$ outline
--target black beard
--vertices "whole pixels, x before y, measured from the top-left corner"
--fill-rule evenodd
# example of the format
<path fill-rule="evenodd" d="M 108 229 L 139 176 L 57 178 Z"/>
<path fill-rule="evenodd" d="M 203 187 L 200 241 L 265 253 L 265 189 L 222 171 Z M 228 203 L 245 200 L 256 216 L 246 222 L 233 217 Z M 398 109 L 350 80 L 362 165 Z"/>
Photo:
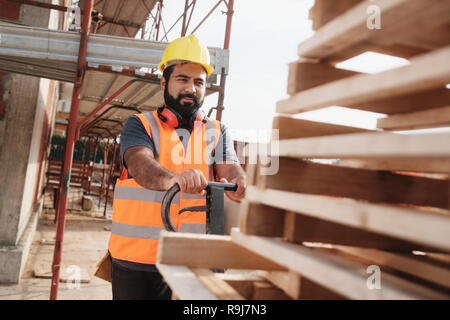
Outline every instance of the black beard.
<path fill-rule="evenodd" d="M 165 104 L 176 111 L 182 116 L 183 120 L 188 121 L 198 110 L 202 106 L 203 100 L 199 101 L 197 96 L 193 94 L 181 94 L 176 98 L 171 95 L 168 91 L 168 86 L 166 86 L 164 92 L 164 96 Z M 187 102 L 182 104 L 180 100 L 184 98 L 190 98 L 194 101 L 192 103 Z"/>

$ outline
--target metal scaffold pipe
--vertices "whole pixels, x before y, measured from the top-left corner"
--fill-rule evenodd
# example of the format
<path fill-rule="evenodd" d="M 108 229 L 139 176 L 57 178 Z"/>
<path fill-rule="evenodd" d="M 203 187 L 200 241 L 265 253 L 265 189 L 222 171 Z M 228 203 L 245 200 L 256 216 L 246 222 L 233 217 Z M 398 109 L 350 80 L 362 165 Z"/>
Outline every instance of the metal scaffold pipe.
<path fill-rule="evenodd" d="M 67 197 L 69 190 L 70 178 L 72 165 L 76 126 L 81 88 L 83 78 L 86 67 L 86 58 L 88 37 L 91 20 L 91 14 L 93 7 L 93 0 L 86 0 L 82 24 L 77 69 L 73 91 L 69 122 L 67 133 L 63 169 L 62 182 L 60 186 L 57 210 L 58 217 L 57 220 L 57 228 L 52 267 L 52 275 L 50 299 L 55 301 L 57 298 L 61 264 L 62 247 L 66 216 Z"/>
<path fill-rule="evenodd" d="M 80 34 L 72 31 L 51 30 L 43 28 L 23 26 L 0 21 L 0 69 L 11 72 L 25 73 L 30 75 L 46 77 L 52 79 L 69 82 L 74 82 L 80 42 Z M 87 47 L 86 62 L 93 67 L 106 65 L 113 66 L 120 66 L 124 68 L 156 68 L 161 59 L 167 43 L 107 35 L 90 34 Z M 228 69 L 228 51 L 223 49 L 210 47 L 211 62 L 218 74 L 222 68 Z"/>
<path fill-rule="evenodd" d="M 224 95 L 225 89 L 226 73 L 227 73 L 225 68 L 221 68 L 220 89 L 219 93 L 217 111 L 216 116 L 216 120 L 220 121 L 222 117 L 222 112 L 224 108 L 223 104 L 225 96 Z M 224 43 L 224 50 L 228 50 L 229 48 L 231 32 L 232 16 L 234 12 L 234 0 L 229 0 L 227 7 L 228 8 L 227 13 L 226 27 Z"/>

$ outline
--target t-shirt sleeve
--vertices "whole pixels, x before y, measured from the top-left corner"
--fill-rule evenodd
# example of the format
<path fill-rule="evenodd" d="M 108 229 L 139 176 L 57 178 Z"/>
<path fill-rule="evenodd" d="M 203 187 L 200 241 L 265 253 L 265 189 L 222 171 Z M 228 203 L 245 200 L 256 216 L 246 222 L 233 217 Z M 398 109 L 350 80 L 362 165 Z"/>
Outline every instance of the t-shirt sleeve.
<path fill-rule="evenodd" d="M 221 123 L 221 135 L 215 149 L 214 160 L 215 163 L 234 162 L 240 163 L 239 161 L 234 148 L 234 143 L 230 132 L 225 125 Z"/>
<path fill-rule="evenodd" d="M 124 154 L 127 149 L 134 146 L 144 146 L 149 148 L 154 152 L 154 145 L 153 141 L 148 134 L 139 118 L 135 116 L 131 116 L 126 122 L 121 132 L 120 143 L 120 149 L 122 162 L 124 166 L 128 169 L 125 162 L 124 158 Z"/>

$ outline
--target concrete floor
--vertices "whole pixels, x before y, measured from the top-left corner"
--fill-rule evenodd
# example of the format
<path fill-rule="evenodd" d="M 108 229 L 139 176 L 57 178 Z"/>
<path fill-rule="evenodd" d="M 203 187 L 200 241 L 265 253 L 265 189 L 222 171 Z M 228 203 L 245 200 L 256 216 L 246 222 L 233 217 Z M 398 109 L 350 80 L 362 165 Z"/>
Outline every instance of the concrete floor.
<path fill-rule="evenodd" d="M 111 284 L 94 276 L 96 265 L 101 259 L 106 251 L 111 227 L 110 212 L 107 212 L 108 219 L 70 214 L 67 215 L 63 246 L 61 278 L 74 279 L 79 273 L 81 277 L 81 283 L 72 282 L 59 282 L 58 300 L 112 300 Z M 22 276 L 19 284 L 10 285 L 0 284 L 0 300 L 49 300 L 51 279 L 47 278 L 35 278 L 35 271 L 43 272 L 51 277 L 51 269 L 56 231 L 56 226 L 51 218 L 41 217 L 39 222 Z M 83 283 L 85 279 L 89 279 L 89 283 Z"/>
<path fill-rule="evenodd" d="M 89 215 L 71 214 L 66 214 L 66 224 L 63 243 L 62 266 L 60 278 L 73 278 L 76 272 L 81 273 L 81 283 L 77 284 L 72 282 L 60 282 L 58 290 L 58 300 L 112 300 L 111 284 L 94 276 L 97 264 L 102 258 L 106 252 L 110 233 L 112 212 L 112 208 L 109 202 L 106 213 L 106 218 L 103 217 L 104 209 L 104 204 L 98 209 Z M 0 284 L 0 300 L 48 300 L 50 295 L 51 275 L 51 269 L 56 231 L 56 226 L 53 222 L 55 216 L 41 214 L 24 270 L 19 284 L 10 285 Z M 225 197 L 225 232 L 229 235 L 230 229 L 238 225 L 238 205 Z M 35 272 L 44 273 L 48 278 L 36 278 Z M 92 197 L 95 208 L 99 208 L 98 197 Z M 84 283 L 84 279 L 89 279 L 89 283 Z"/>

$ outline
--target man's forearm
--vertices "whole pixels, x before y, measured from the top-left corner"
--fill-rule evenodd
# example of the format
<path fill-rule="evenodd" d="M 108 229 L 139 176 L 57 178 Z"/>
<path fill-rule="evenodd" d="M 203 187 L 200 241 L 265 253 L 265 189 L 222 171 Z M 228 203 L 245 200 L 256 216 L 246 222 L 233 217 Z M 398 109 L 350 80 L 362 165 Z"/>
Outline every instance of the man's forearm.
<path fill-rule="evenodd" d="M 155 190 L 167 190 L 171 187 L 168 182 L 174 177 L 174 174 L 160 165 L 156 160 L 150 160 L 152 161 L 147 161 L 142 165 L 137 167 L 137 169 L 133 170 L 134 174 L 131 174 L 139 184 L 144 187 L 148 189 Z"/>
<path fill-rule="evenodd" d="M 151 149 L 140 147 L 134 147 L 127 150 L 124 156 L 128 167 L 128 170 L 131 175 L 139 184 L 145 188 L 153 190 L 168 190 L 171 186 L 171 182 L 175 174 L 161 166 L 154 158 Z"/>

